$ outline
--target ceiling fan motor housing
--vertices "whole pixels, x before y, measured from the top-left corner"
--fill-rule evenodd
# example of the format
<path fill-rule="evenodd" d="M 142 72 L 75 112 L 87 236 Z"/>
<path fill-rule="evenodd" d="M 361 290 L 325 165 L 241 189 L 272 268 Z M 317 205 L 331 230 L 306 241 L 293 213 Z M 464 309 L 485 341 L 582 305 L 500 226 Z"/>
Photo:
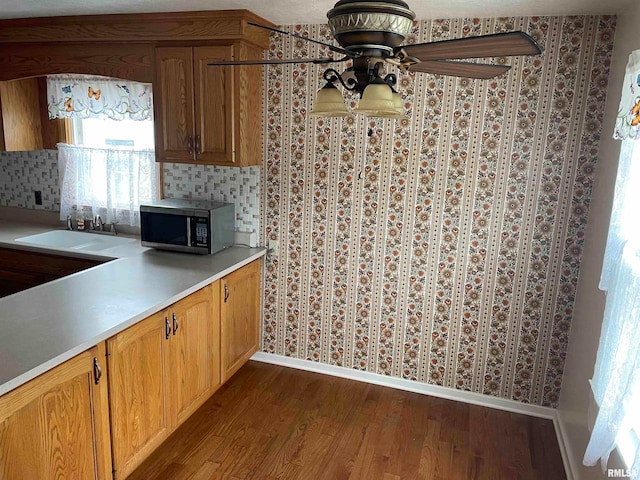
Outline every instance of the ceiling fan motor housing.
<path fill-rule="evenodd" d="M 401 0 L 374 0 L 370 1 L 352 0 L 340 0 L 327 14 L 329 25 L 337 42 L 344 48 L 364 54 L 384 57 L 393 55 L 393 49 L 401 44 L 410 33 L 415 15 L 409 8 L 408 4 Z"/>

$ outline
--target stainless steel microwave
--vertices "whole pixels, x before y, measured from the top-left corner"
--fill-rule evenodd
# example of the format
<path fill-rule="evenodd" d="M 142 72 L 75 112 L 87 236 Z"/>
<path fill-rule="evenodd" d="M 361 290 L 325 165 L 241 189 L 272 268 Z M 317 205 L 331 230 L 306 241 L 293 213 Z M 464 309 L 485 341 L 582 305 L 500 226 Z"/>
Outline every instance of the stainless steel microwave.
<path fill-rule="evenodd" d="M 141 238 L 142 246 L 165 250 L 199 254 L 212 254 L 230 246 L 234 243 L 235 233 L 235 204 L 200 200 L 174 199 L 164 199 L 152 203 L 140 206 Z"/>

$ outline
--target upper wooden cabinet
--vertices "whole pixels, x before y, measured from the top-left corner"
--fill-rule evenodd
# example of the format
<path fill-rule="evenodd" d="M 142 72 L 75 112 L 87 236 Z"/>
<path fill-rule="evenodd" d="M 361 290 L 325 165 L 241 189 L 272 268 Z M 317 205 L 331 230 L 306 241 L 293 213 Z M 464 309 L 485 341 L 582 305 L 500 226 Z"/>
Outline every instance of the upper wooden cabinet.
<path fill-rule="evenodd" d="M 261 85 L 261 68 L 252 66 L 233 67 L 209 66 L 209 63 L 239 59 L 259 58 L 261 50 L 242 44 L 192 47 L 161 47 L 156 49 L 156 76 L 154 86 L 154 98 L 156 141 L 156 160 L 162 162 L 195 163 L 228 166 L 247 166 L 261 164 L 261 143 L 252 132 L 260 131 L 262 100 Z"/>
<path fill-rule="evenodd" d="M 69 137 L 68 120 L 57 119 L 49 120 L 48 113 L 46 83 L 46 77 L 39 77 L 0 82 L 0 150 L 15 151 L 53 149 L 58 142 L 68 142 Z"/>
<path fill-rule="evenodd" d="M 259 165 L 262 160 L 262 143 L 256 132 L 261 132 L 262 112 L 262 66 L 208 67 L 206 63 L 223 60 L 241 60 L 260 59 L 268 45 L 269 31 L 249 25 L 255 23 L 273 27 L 272 23 L 246 10 L 213 11 L 61 17 L 0 20 L 0 81 L 63 73 L 84 73 L 154 83 L 157 160 L 163 162 L 185 162 L 232 166 Z"/>
<path fill-rule="evenodd" d="M 207 67 L 207 62 L 229 60 L 233 59 L 233 46 L 212 46 L 210 47 L 169 47 L 156 49 L 156 80 L 154 84 L 154 97 L 156 140 L 156 160 L 167 162 L 224 163 L 233 158 L 233 99 L 234 91 L 230 68 Z"/>

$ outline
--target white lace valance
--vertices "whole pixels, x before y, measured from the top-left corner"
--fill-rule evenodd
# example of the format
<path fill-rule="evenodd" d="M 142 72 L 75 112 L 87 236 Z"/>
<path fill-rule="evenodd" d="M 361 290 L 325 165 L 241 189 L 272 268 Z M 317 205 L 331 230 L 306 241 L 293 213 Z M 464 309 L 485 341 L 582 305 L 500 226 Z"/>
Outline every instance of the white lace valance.
<path fill-rule="evenodd" d="M 49 118 L 97 118 L 117 120 L 129 119 L 136 120 L 152 120 L 153 114 L 152 85 L 148 84 L 106 77 L 82 75 L 55 75 L 47 77 L 47 91 Z"/>
<path fill-rule="evenodd" d="M 636 50 L 630 55 L 625 74 L 620 104 L 613 137 L 620 140 L 640 138 L 640 50 Z"/>

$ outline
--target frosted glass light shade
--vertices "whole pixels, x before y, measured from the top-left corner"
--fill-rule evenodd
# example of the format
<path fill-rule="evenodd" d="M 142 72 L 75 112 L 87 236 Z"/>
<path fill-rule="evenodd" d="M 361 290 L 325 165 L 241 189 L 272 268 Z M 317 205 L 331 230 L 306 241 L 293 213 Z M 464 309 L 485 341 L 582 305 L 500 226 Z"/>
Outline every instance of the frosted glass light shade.
<path fill-rule="evenodd" d="M 403 105 L 402 98 L 399 93 L 393 91 L 392 96 L 393 106 L 393 113 L 389 112 L 380 111 L 373 113 L 369 113 L 368 116 L 372 117 L 376 117 L 396 119 L 400 119 L 407 118 Z"/>
<path fill-rule="evenodd" d="M 327 83 L 324 87 L 317 92 L 316 99 L 312 110 L 308 114 L 311 116 L 336 117 L 344 117 L 350 114 L 347 109 L 340 91 L 333 85 L 331 83 Z"/>
<path fill-rule="evenodd" d="M 381 81 L 381 82 L 372 83 L 367 86 L 364 91 L 358 106 L 353 112 L 364 114 L 368 116 L 378 116 L 382 114 L 386 114 L 390 115 L 396 113 L 394 104 L 393 93 L 390 87 L 385 83 Z"/>

